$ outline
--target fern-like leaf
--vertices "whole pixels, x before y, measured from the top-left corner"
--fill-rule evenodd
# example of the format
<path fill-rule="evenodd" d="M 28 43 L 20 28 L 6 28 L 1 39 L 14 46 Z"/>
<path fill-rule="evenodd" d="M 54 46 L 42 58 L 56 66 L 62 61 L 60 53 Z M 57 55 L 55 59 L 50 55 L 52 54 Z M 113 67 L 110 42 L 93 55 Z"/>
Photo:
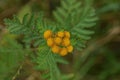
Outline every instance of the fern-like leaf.
<path fill-rule="evenodd" d="M 80 50 L 82 50 L 83 47 L 85 47 L 85 44 L 87 40 L 91 39 L 91 35 L 95 33 L 94 32 L 92 29 L 93 25 L 94 27 L 96 23 L 96 19 L 97 21 L 98 19 L 96 16 L 94 8 L 91 7 L 91 5 L 92 1 L 86 0 L 85 0 L 85 4 L 83 4 L 80 2 L 77 1 L 79 0 L 70 0 L 72 1 L 66 0 L 62 0 L 61 2 L 61 6 L 60 8 L 56 8 L 58 9 L 53 13 L 56 20 L 61 26 L 60 29 L 62 26 L 62 29 L 70 31 L 71 33 L 72 38 L 77 39 L 74 41 L 78 41 L 77 42 L 74 46 Z"/>
<path fill-rule="evenodd" d="M 39 70 L 47 70 L 48 72 L 44 74 L 43 75 L 43 76 L 41 77 L 46 78 L 49 80 L 60 80 L 61 76 L 61 75 L 56 63 L 57 61 L 55 59 L 56 57 L 52 54 L 51 50 L 47 47 L 41 47 L 43 48 L 39 49 L 37 60 L 35 57 L 34 60 L 36 62 L 37 66 L 36 68 Z"/>

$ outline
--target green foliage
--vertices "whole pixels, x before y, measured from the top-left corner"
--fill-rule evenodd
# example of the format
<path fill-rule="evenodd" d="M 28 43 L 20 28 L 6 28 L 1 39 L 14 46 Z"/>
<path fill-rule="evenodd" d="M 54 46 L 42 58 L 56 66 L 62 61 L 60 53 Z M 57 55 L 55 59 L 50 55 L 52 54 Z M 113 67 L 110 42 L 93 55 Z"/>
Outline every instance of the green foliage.
<path fill-rule="evenodd" d="M 62 73 L 59 69 L 57 65 L 57 63 L 61 63 L 65 64 L 69 63 L 67 62 L 58 55 L 52 53 L 50 48 L 47 46 L 46 42 L 43 37 L 44 31 L 48 30 L 49 29 L 55 32 L 59 31 L 60 30 L 65 30 L 70 32 L 71 34 L 71 43 L 74 47 L 74 49 L 82 50 L 85 46 L 86 41 L 90 39 L 91 38 L 91 34 L 95 33 L 94 32 L 92 28 L 96 23 L 97 18 L 95 15 L 95 11 L 91 6 L 91 1 L 87 0 L 86 1 L 83 7 L 82 4 L 76 0 L 62 0 L 61 3 L 62 6 L 55 11 L 54 14 L 54 15 L 56 19 L 56 23 L 54 25 L 53 23 L 55 22 L 51 22 L 47 20 L 45 20 L 43 14 L 39 14 L 39 15 L 34 14 L 30 15 L 26 14 L 23 18 L 22 23 L 15 15 L 14 18 L 12 20 L 8 19 L 5 19 L 5 24 L 7 25 L 8 29 L 12 34 L 23 35 L 23 40 L 25 44 L 25 49 L 34 49 L 36 50 L 32 52 L 37 54 L 37 57 L 35 54 L 34 58 L 32 58 L 34 63 L 36 64 L 35 68 L 41 71 L 43 71 L 43 73 L 42 77 L 48 80 L 68 80 L 72 79 L 74 75 L 72 74 L 64 75 L 60 74 Z M 93 61 L 92 59 L 91 63 L 88 63 L 88 65 L 92 63 Z M 33 45 L 32 47 L 30 46 Z"/>
<path fill-rule="evenodd" d="M 36 61 L 38 65 L 37 68 L 37 69 L 42 70 L 48 70 L 48 72 L 44 74 L 43 73 L 43 78 L 47 78 L 49 80 L 60 80 L 58 79 L 62 80 L 59 78 L 61 77 L 60 72 L 57 66 L 55 58 L 51 51 L 48 47 L 45 47 L 39 50 L 37 59 L 35 59 L 35 63 Z"/>
<path fill-rule="evenodd" d="M 116 57 L 112 51 L 106 48 L 104 48 L 101 50 L 105 52 L 104 56 L 106 60 L 105 59 L 106 64 L 103 66 L 103 70 L 101 70 L 100 74 L 98 76 L 99 80 L 105 80 L 109 77 L 114 75 L 120 73 L 120 65 L 119 61 L 117 61 Z M 109 66 L 111 67 L 108 67 Z"/>
<path fill-rule="evenodd" d="M 27 48 L 28 46 L 29 48 L 31 41 L 34 41 L 34 46 L 39 46 L 37 45 L 42 44 L 43 40 L 44 39 L 40 39 L 42 38 L 42 34 L 39 33 L 44 32 L 39 29 L 41 29 L 43 24 L 41 24 L 42 18 L 40 17 L 42 17 L 40 13 L 40 15 L 36 20 L 34 15 L 30 16 L 31 15 L 26 14 L 23 19 L 21 23 L 20 21 L 15 15 L 13 19 L 14 20 L 6 19 L 5 18 L 5 22 L 8 27 L 9 31 L 14 34 L 20 34 L 18 35 L 23 34 L 24 36 L 24 40 L 23 40 L 26 44 Z"/>
<path fill-rule="evenodd" d="M 14 17 L 13 20 L 7 19 L 5 21 L 6 25 L 8 25 L 8 28 L 11 33 L 16 34 L 23 34 L 24 36 L 23 40 L 25 41 L 26 45 L 28 45 L 27 49 L 31 49 L 29 47 L 30 47 L 31 44 L 29 44 L 33 41 L 34 41 L 33 45 L 39 46 L 41 47 L 35 48 L 40 51 L 36 51 L 37 55 L 37 58 L 33 58 L 33 61 L 37 64 L 36 67 L 38 69 L 42 71 L 45 70 L 45 71 L 48 70 L 49 72 L 43 75 L 43 77 L 46 76 L 48 76 L 44 78 L 47 78 L 51 80 L 60 80 L 58 79 L 62 76 L 61 75 L 57 66 L 57 63 L 66 63 L 64 64 L 68 63 L 59 56 L 57 55 L 51 55 L 53 54 L 49 48 L 48 47 L 45 40 L 44 41 L 43 35 L 44 31 L 48 29 L 50 29 L 54 31 L 56 28 L 57 27 L 52 28 L 51 26 L 53 25 L 49 25 L 48 27 L 47 23 L 44 22 L 42 14 L 40 14 L 38 18 L 34 18 L 36 17 L 33 15 L 30 16 L 30 19 L 28 15 L 25 15 L 21 24 L 20 20 L 16 17 Z"/>
<path fill-rule="evenodd" d="M 96 17 L 94 8 L 91 7 L 91 5 L 92 1 L 86 0 L 85 0 L 85 4 L 81 4 L 83 3 L 76 1 L 78 0 L 70 0 L 72 1 L 66 0 L 62 0 L 61 3 L 62 7 L 58 8 L 57 11 L 54 12 L 55 20 L 56 18 L 57 22 L 62 26 L 60 28 L 67 30 L 71 32 L 73 39 L 74 37 L 73 41 L 76 41 L 75 48 L 79 49 L 77 50 L 83 50 L 81 49 L 85 47 L 85 43 L 87 39 L 88 41 L 91 37 L 90 35 L 94 33 L 95 32 L 91 29 L 94 25 L 95 27 L 96 21 L 98 18 Z"/>
<path fill-rule="evenodd" d="M 4 37 L 0 42 L 0 80 L 12 80 L 12 78 L 16 72 L 17 68 L 18 67 L 19 67 L 24 59 L 25 55 L 25 51 L 26 52 L 22 47 L 21 45 L 17 43 L 14 39 L 12 39 L 7 35 L 5 36 Z M 11 76 L 9 75 L 12 74 Z"/>

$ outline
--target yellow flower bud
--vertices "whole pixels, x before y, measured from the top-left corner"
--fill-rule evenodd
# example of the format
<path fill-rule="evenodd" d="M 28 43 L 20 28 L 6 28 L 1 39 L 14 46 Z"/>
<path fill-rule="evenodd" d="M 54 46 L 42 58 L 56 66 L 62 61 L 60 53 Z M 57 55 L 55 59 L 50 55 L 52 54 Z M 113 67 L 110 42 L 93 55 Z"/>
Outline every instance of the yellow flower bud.
<path fill-rule="evenodd" d="M 59 37 L 55 37 L 57 38 L 54 38 L 54 42 L 58 45 L 60 45 L 60 44 L 62 41 L 63 40 Z"/>
<path fill-rule="evenodd" d="M 59 53 L 60 48 L 58 46 L 54 45 L 52 48 L 52 52 L 55 53 Z"/>
<path fill-rule="evenodd" d="M 64 32 L 63 31 L 59 31 L 57 34 L 57 36 L 62 38 L 63 36 L 64 38 Z"/>
<path fill-rule="evenodd" d="M 48 38 L 47 41 L 47 45 L 51 47 L 53 46 L 54 42 L 53 38 Z"/>
<path fill-rule="evenodd" d="M 44 32 L 44 38 L 47 39 L 51 37 L 52 35 L 52 31 L 50 30 L 48 30 Z"/>
<path fill-rule="evenodd" d="M 62 48 L 60 51 L 60 55 L 63 56 L 67 55 L 67 53 L 68 53 L 66 48 Z"/>
<path fill-rule="evenodd" d="M 71 45 L 67 47 L 68 52 L 72 52 L 73 50 L 73 46 Z"/>
<path fill-rule="evenodd" d="M 69 38 L 64 38 L 63 40 L 63 44 L 62 42 L 63 46 L 67 46 L 70 45 L 70 41 Z"/>
<path fill-rule="evenodd" d="M 70 33 L 67 31 L 64 32 L 65 36 L 65 37 L 70 38 Z"/>

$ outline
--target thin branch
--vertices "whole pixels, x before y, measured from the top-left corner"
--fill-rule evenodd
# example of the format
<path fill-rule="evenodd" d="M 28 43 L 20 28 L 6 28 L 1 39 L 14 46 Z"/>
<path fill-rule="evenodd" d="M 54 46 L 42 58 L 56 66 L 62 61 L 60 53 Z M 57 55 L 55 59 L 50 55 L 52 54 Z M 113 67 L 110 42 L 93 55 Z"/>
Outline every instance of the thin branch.
<path fill-rule="evenodd" d="M 23 66 L 24 62 L 23 62 L 18 69 L 16 73 L 12 78 L 12 80 L 15 80 L 20 73 L 21 70 Z"/>

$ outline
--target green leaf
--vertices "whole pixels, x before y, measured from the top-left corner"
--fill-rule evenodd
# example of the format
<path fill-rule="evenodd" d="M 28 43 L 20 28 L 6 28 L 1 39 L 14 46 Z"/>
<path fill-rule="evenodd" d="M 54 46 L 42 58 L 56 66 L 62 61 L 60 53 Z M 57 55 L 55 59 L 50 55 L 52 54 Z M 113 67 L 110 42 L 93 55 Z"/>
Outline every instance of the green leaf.
<path fill-rule="evenodd" d="M 80 44 L 82 43 L 81 40 L 85 40 L 83 41 L 85 42 L 90 39 L 91 39 L 91 35 L 94 34 L 94 30 L 92 30 L 92 26 L 93 28 L 96 24 L 96 22 L 98 19 L 96 16 L 96 14 L 94 8 L 91 7 L 93 1 L 86 0 L 82 2 L 86 2 L 83 4 L 80 2 L 76 0 L 70 0 L 72 1 L 66 0 L 62 0 L 61 2 L 61 6 L 59 9 L 58 7 L 56 11 L 54 11 L 54 16 L 59 25 L 61 25 L 61 28 L 71 32 L 72 33 L 71 37 L 72 35 L 71 39 L 73 38 L 75 39 L 77 44 Z M 81 45 L 76 45 L 75 48 L 79 48 L 77 49 L 82 50 L 83 47 L 85 47 L 85 43 L 84 43 Z"/>

